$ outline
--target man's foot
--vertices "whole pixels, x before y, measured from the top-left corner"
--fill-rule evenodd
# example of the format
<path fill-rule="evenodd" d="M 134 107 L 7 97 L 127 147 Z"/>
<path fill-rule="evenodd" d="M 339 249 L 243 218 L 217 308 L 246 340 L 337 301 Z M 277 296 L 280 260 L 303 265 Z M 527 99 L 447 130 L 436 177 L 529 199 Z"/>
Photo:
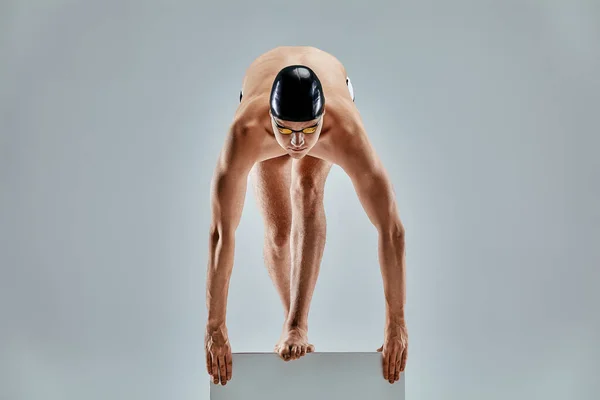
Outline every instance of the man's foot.
<path fill-rule="evenodd" d="M 285 361 L 296 360 L 308 353 L 314 352 L 314 346 L 308 343 L 307 335 L 307 331 L 300 328 L 290 328 L 284 327 L 284 329 L 280 340 L 275 346 L 274 351 Z"/>

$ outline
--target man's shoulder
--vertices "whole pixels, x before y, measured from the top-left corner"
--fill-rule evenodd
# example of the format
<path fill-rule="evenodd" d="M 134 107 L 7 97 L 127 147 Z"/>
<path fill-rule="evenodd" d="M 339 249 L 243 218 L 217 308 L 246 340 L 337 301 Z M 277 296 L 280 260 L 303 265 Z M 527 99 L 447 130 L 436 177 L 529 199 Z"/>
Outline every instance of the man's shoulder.
<path fill-rule="evenodd" d="M 340 101 L 336 101 L 326 112 L 327 119 L 329 120 L 328 124 L 332 135 L 337 139 L 346 140 L 362 137 L 366 134 L 360 114 L 352 102 L 345 99 Z"/>
<path fill-rule="evenodd" d="M 245 136 L 249 133 L 264 129 L 268 120 L 268 100 L 266 100 L 261 96 L 255 96 L 243 99 L 235 113 L 231 131 L 237 135 Z"/>
<path fill-rule="evenodd" d="M 327 112 L 329 129 L 327 141 L 330 149 L 333 161 L 341 165 L 346 165 L 364 157 L 366 152 L 371 152 L 370 140 L 368 136 L 361 117 L 355 106 L 349 102 L 343 101 L 338 106 L 330 108 Z"/>

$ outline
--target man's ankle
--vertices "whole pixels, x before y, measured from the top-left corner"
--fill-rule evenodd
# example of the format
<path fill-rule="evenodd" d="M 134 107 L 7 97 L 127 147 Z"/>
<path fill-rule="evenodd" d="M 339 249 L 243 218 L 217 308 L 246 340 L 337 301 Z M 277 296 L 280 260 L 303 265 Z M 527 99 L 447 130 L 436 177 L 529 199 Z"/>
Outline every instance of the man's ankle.
<path fill-rule="evenodd" d="M 284 325 L 284 327 L 288 330 L 300 330 L 306 332 L 308 329 L 308 325 L 306 322 L 302 321 L 295 320 L 291 320 L 287 319 Z"/>

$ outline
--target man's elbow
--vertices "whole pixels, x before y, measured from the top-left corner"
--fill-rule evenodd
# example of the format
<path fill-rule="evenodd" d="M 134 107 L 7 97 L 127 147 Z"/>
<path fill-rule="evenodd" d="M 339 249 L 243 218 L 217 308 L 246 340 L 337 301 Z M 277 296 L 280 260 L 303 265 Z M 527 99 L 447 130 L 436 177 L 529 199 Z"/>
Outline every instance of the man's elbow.
<path fill-rule="evenodd" d="M 391 239 L 395 241 L 399 241 L 404 242 L 405 234 L 405 228 L 403 224 L 398 216 L 393 216 L 393 215 L 383 219 L 379 222 L 381 223 L 376 224 L 376 228 L 381 236 Z"/>
<path fill-rule="evenodd" d="M 212 223 L 210 226 L 209 234 L 211 245 L 215 246 L 219 243 L 225 241 L 231 241 L 235 234 L 235 228 L 234 228 L 228 224 L 218 223 Z"/>

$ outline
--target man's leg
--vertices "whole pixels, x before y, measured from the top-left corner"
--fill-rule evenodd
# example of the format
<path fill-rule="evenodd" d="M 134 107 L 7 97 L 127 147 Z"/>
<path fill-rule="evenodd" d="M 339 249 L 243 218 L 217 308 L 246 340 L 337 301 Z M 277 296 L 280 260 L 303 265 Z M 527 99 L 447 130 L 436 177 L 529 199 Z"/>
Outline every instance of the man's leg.
<path fill-rule="evenodd" d="M 257 200 L 265 224 L 264 251 L 265 265 L 283 304 L 285 317 L 287 318 L 290 306 L 290 275 L 291 261 L 290 256 L 291 208 L 290 195 L 291 173 L 291 158 L 287 155 L 257 163 L 252 172 L 252 176 Z"/>
<path fill-rule="evenodd" d="M 308 316 L 311 301 L 317 279 L 325 245 L 326 227 L 326 221 L 323 200 L 325 183 L 332 164 L 323 160 L 307 156 L 299 160 L 293 160 L 290 194 L 292 210 L 291 252 L 290 299 L 290 308 L 288 316 L 284 324 L 282 335 L 276 350 L 284 360 L 296 359 L 315 349 L 308 342 Z"/>

